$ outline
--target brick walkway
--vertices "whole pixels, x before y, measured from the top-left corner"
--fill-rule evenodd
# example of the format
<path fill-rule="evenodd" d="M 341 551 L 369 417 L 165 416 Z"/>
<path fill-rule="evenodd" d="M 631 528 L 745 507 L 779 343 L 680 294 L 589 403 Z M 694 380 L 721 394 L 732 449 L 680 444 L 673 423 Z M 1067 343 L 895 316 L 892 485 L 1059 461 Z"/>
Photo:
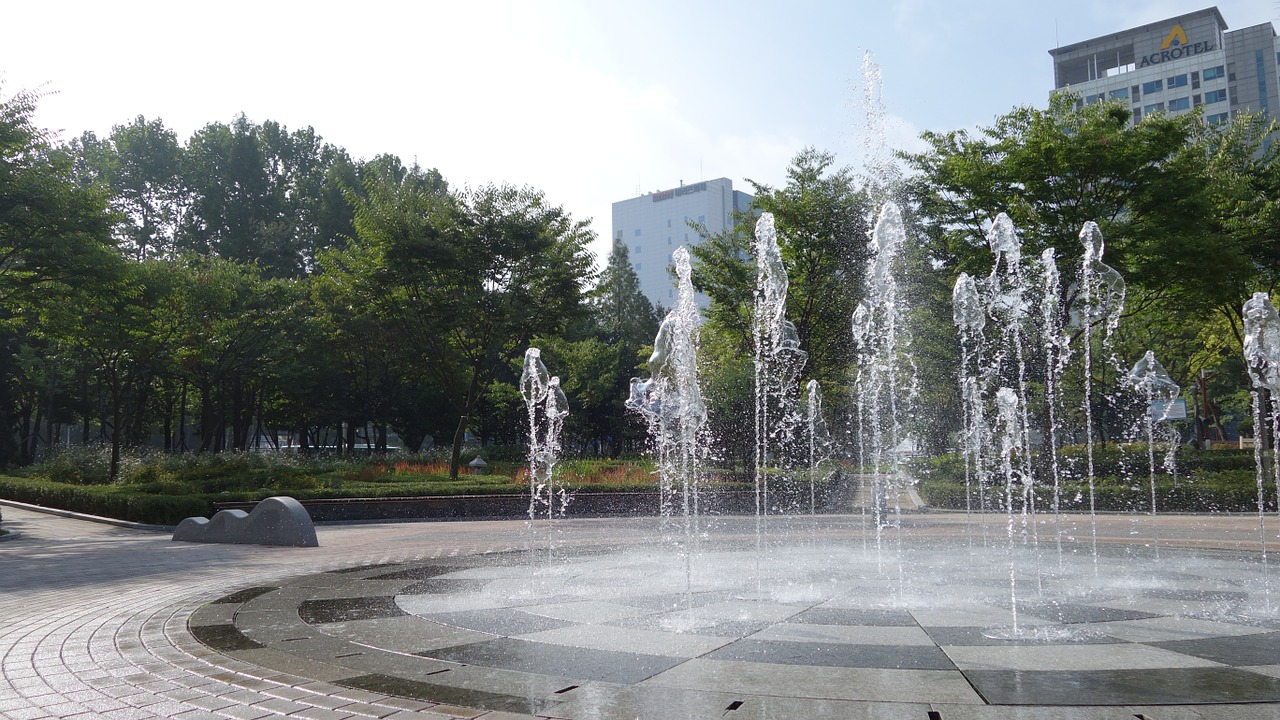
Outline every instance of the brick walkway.
<path fill-rule="evenodd" d="M 514 522 L 450 522 L 320 526 L 320 548 L 291 548 L 173 543 L 165 531 L 113 526 L 4 507 L 4 528 L 19 533 L 18 538 L 0 540 L 0 718 L 212 718 L 471 718 L 532 720 L 533 716 L 465 708 L 386 695 L 327 682 L 311 667 L 284 664 L 292 673 L 243 662 L 199 643 L 188 629 L 188 619 L 203 606 L 235 590 L 355 566 L 435 560 L 522 549 L 525 539 Z M 1015 717 L 1096 718 L 1148 717 L 1160 720 L 1217 717 L 1249 718 L 1280 717 L 1276 704 L 1147 708 L 1117 707 L 1044 708 L 948 705 L 941 716 L 1008 720 Z M 1247 517 L 1163 516 L 1161 522 L 1162 545 L 1256 551 L 1258 519 Z M 587 546 L 614 544 L 641 537 L 646 520 L 573 521 L 555 542 Z M 1131 544 L 1149 519 L 1138 516 L 1100 516 L 1097 534 L 1099 544 Z M 968 531 L 964 514 L 932 514 L 912 524 L 920 538 L 965 538 Z M 906 704 L 860 705 L 861 717 L 899 717 Z M 1063 520 L 1074 544 L 1087 542 L 1092 532 L 1085 519 Z M 750 717 L 800 716 L 793 697 L 782 714 L 765 708 Z M 634 717 L 627 708 L 618 706 L 610 717 Z M 659 705 L 644 717 L 664 717 Z M 723 678 L 712 678 L 707 688 L 718 687 Z M 1280 640 L 1280 628 L 1264 636 Z M 925 715 L 919 704 L 912 717 Z"/>
<path fill-rule="evenodd" d="M 320 527 L 321 548 L 282 548 L 172 543 L 167 533 L 110 526 L 5 507 L 3 528 L 20 533 L 18 538 L 0 541 L 0 717 L 24 720 L 42 718 L 187 719 L 295 717 L 322 720 L 349 718 L 517 718 L 522 716 L 418 702 L 337 686 L 242 663 L 213 651 L 193 639 L 185 625 L 192 610 L 232 589 L 264 580 L 341 567 L 510 549 L 489 538 L 510 538 L 495 530 L 510 523 L 403 524 Z"/>

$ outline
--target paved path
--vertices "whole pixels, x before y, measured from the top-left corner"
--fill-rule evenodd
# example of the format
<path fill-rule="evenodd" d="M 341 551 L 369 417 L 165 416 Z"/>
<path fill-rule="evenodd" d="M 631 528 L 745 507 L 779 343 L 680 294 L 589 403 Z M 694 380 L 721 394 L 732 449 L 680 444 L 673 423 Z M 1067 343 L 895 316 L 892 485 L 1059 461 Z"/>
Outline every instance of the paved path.
<path fill-rule="evenodd" d="M 506 712 L 486 711 L 402 698 L 327 682 L 301 665 L 288 671 L 252 664 L 215 651 L 195 639 L 187 627 L 191 616 L 232 591 L 333 570 L 386 563 L 422 563 L 449 557 L 509 551 L 525 547 L 517 522 L 454 522 L 321 526 L 319 548 L 281 548 L 173 543 L 166 532 L 110 526 L 5 507 L 4 528 L 21 533 L 17 539 L 0 540 L 0 718 L 242 718 L 484 718 L 494 720 L 533 717 Z M 1093 718 L 1184 720 L 1207 718 L 1280 718 L 1277 705 L 1251 705 L 1184 707 L 1041 708 L 949 705 L 939 713 L 925 704 L 912 705 L 909 717 L 942 719 L 1044 717 L 1066 720 Z M 1167 544 L 1247 550 L 1257 547 L 1257 518 L 1189 518 L 1163 517 L 1161 536 Z M 577 545 L 612 544 L 638 536 L 639 521 L 575 521 L 561 542 Z M 1147 520 L 1141 517 L 1100 517 L 1098 537 L 1101 544 L 1132 542 Z M 957 538 L 965 535 L 964 515 L 934 515 L 913 530 L 922 537 Z M 858 718 L 902 717 L 903 704 L 862 705 Z M 1078 543 L 1092 534 L 1077 517 L 1069 531 Z M 779 705 L 761 717 L 800 717 Z M 1004 528 L 996 524 L 990 531 L 999 536 Z"/>
<path fill-rule="evenodd" d="M 361 564 L 427 559 L 450 553 L 468 554 L 505 549 L 504 523 L 467 523 L 336 526 L 320 528 L 321 548 L 282 548 L 174 543 L 162 532 L 121 528 L 5 507 L 3 528 L 19 532 L 20 537 L 0 542 L 0 716 L 20 720 L 43 718 L 108 718 L 112 720 L 237 718 L 244 720 L 284 716 L 322 720 L 349 718 L 514 718 L 523 716 L 458 708 L 355 690 L 238 662 L 206 648 L 188 633 L 185 621 L 196 607 L 226 594 L 228 589 L 302 573 Z"/>

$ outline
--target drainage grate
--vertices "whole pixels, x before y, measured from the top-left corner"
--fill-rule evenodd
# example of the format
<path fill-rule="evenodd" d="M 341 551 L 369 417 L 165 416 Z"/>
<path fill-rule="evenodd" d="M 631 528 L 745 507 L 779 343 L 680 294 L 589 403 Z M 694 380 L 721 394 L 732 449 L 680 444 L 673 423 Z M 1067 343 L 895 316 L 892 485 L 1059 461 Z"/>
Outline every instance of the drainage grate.
<path fill-rule="evenodd" d="M 573 690 L 579 687 L 578 685 L 570 685 L 554 692 L 554 694 L 563 694 Z"/>

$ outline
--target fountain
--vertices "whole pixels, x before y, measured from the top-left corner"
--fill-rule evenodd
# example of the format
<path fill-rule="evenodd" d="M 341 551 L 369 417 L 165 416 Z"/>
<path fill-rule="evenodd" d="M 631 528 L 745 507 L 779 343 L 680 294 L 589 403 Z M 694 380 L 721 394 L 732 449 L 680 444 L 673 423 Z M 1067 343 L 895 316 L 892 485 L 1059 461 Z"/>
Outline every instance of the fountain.
<path fill-rule="evenodd" d="M 705 445 L 698 434 L 706 420 L 706 411 L 698 381 L 697 354 L 697 327 L 699 316 L 691 280 L 691 267 L 689 252 L 682 246 L 672 253 L 678 279 L 676 303 L 660 325 L 648 363 L 650 376 L 648 380 L 633 379 L 627 407 L 642 414 L 648 425 L 657 455 L 662 517 L 671 519 L 677 502 L 688 529 L 691 518 L 697 518 L 700 475 L 699 466 Z"/>
<path fill-rule="evenodd" d="M 1156 546 L 1133 536 L 1127 516 L 1065 511 L 1060 499 L 1058 458 L 1043 451 L 1066 437 L 1061 390 L 1071 367 L 1070 329 L 1085 373 L 1096 354 L 1114 364 L 1106 343 L 1123 300 L 1123 279 L 1101 263 L 1101 238 L 1094 226 L 1082 232 L 1086 257 L 1066 303 L 1060 301 L 1055 253 L 1024 264 L 1013 225 L 998 218 L 991 233 L 997 269 L 981 281 L 964 275 L 956 282 L 954 317 L 963 348 L 958 377 L 965 429 L 957 445 L 965 461 L 967 512 L 887 515 L 887 503 L 911 480 L 899 449 L 912 419 L 916 381 L 895 266 L 906 239 L 897 209 L 887 205 L 876 225 L 867 299 L 852 317 L 859 352 L 857 442 L 871 492 L 872 528 L 857 508 L 819 515 L 811 483 L 808 507 L 785 508 L 770 501 L 769 479 L 795 475 L 795 451 L 807 456 L 810 482 L 828 452 L 818 384 L 796 390 L 803 356 L 783 315 L 787 279 L 771 221 L 761 218 L 756 367 L 781 371 L 781 377 L 759 375 L 758 515 L 701 517 L 706 409 L 697 380 L 697 321 L 687 252 L 675 253 L 680 297 L 656 337 L 647 379 L 633 381 L 628 406 L 643 415 L 653 435 L 662 498 L 652 517 L 574 519 L 554 478 L 564 403 L 535 348 L 527 352 L 521 382 L 530 421 L 530 522 L 557 524 L 556 561 L 540 569 L 534 587 L 519 551 L 454 555 L 298 577 L 210 617 L 269 650 L 244 650 L 246 662 L 291 662 L 286 668 L 342 686 L 495 710 L 574 718 L 693 717 L 991 717 L 1047 715 L 1043 706 L 1076 706 L 1071 717 L 1193 717 L 1196 706 L 1224 712 L 1223 703 L 1280 703 L 1279 635 L 1270 608 L 1264 560 L 1238 550 L 1253 521 L 1226 516 L 1186 522 L 1167 513 L 1150 519 L 1180 531 Z M 1246 352 L 1260 403 L 1275 400 L 1280 325 L 1274 307 L 1262 295 L 1245 307 Z M 1149 423 L 1160 422 L 1149 410 L 1178 393 L 1152 355 L 1125 374 Z M 1036 472 L 1052 477 L 1056 564 L 1041 565 Z M 974 542 L 973 527 L 998 510 L 1005 514 L 1004 542 Z M 1032 337 L 1042 338 L 1041 377 L 1026 370 Z M 1033 437 L 1033 403 L 1050 419 L 1048 434 Z M 986 705 L 1017 706 L 1004 715 L 983 715 Z M 1259 477 L 1276 464 L 1259 448 Z M 1148 425 L 1152 459 L 1157 435 Z M 770 542 L 760 544 L 764 517 Z"/>
<path fill-rule="evenodd" d="M 568 411 L 568 401 L 561 388 L 559 378 L 550 376 L 540 357 L 539 348 L 528 348 L 525 355 L 519 389 L 525 402 L 529 420 L 530 503 L 528 513 L 530 521 L 545 514 L 547 519 L 564 516 L 571 498 L 566 489 L 556 484 L 554 468 L 559 459 L 561 430 Z"/>
<path fill-rule="evenodd" d="M 1256 527 L 1252 518 L 1157 516 L 1155 447 L 1179 389 L 1150 351 L 1125 373 L 1112 345 L 1126 297 L 1122 275 L 1102 262 L 1103 236 L 1092 222 L 1079 232 L 1083 258 L 1064 292 L 1055 249 L 1025 259 L 1015 226 L 1002 214 L 990 223 L 991 272 L 982 278 L 961 273 L 953 288 L 953 316 L 961 349 L 956 378 L 963 429 L 955 445 L 964 465 L 964 512 L 904 514 L 900 499 L 913 482 L 904 451 L 920 407 L 912 332 L 903 272 L 907 236 L 898 206 L 885 201 L 873 230 L 864 299 L 851 318 L 856 351 L 854 437 L 859 502 L 821 513 L 816 490 L 834 456 L 817 382 L 800 383 L 807 357 L 785 312 L 789 280 L 774 218 L 764 213 L 756 226 L 757 285 L 754 308 L 755 413 L 742 432 L 755 432 L 755 515 L 704 515 L 707 410 L 698 377 L 698 315 L 686 248 L 673 253 L 679 298 L 657 332 L 646 378 L 632 380 L 627 407 L 644 418 L 652 439 L 660 498 L 651 517 L 575 518 L 555 473 L 567 401 L 534 347 L 527 350 L 520 382 L 530 429 L 528 528 L 556 525 L 534 581 L 505 524 L 480 527 L 497 538 L 489 549 L 318 573 L 232 596 L 206 618 L 243 662 L 258 662 L 338 686 L 491 710 L 570 718 L 699 717 L 918 718 L 1049 716 L 1046 706 L 1072 706 L 1061 717 L 1200 717 L 1239 710 L 1228 703 L 1280 703 L 1280 634 L 1270 598 L 1263 480 L 1271 476 L 1280 491 L 1280 465 L 1264 441 L 1267 415 L 1280 423 L 1280 315 L 1261 292 L 1244 306 L 1245 356 L 1254 385 L 1259 553 L 1241 543 Z M 1094 387 L 1095 369 L 1106 367 L 1145 403 L 1135 417 L 1145 430 L 1150 494 L 1148 537 L 1136 536 L 1128 516 L 1097 513 L 1095 403 L 1116 388 Z M 1084 443 L 1088 501 L 1063 499 L 1062 486 L 1077 469 L 1063 463 L 1058 448 L 1073 439 Z M 798 484 L 807 465 L 808 503 L 779 503 L 776 483 Z M 1055 563 L 1043 563 L 1040 536 L 1049 492 Z M 1004 513 L 1003 541 L 986 537 L 988 520 Z M 1083 397 L 1073 408 L 1068 389 Z"/>

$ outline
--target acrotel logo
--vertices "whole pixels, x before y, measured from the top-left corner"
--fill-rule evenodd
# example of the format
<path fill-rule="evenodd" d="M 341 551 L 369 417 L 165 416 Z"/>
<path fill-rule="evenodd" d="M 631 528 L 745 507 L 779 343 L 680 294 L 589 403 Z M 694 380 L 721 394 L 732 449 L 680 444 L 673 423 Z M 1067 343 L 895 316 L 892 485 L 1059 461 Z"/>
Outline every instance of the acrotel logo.
<path fill-rule="evenodd" d="M 1188 39 L 1186 34 L 1180 24 L 1175 26 L 1167 37 L 1166 37 L 1161 46 L 1161 50 L 1167 50 L 1172 47 L 1182 46 L 1188 44 Z"/>
<path fill-rule="evenodd" d="M 1206 41 L 1190 43 L 1187 34 L 1180 24 L 1176 24 L 1162 42 L 1159 51 L 1148 55 L 1141 56 L 1137 64 L 1138 68 L 1191 56 L 1216 49 L 1214 43 Z"/>

